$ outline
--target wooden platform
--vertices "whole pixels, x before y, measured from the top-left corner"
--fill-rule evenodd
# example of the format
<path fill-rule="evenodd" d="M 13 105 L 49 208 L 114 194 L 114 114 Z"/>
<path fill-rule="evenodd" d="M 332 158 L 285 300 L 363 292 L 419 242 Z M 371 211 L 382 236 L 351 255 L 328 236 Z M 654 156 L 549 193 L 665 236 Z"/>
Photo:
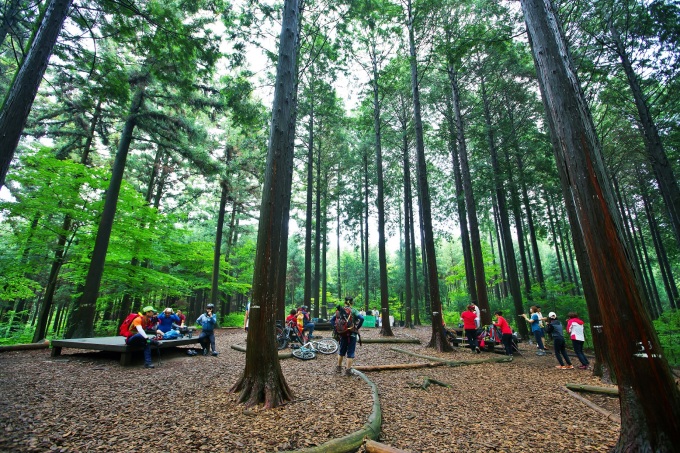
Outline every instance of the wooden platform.
<path fill-rule="evenodd" d="M 72 339 L 52 340 L 51 343 L 52 350 L 51 355 L 53 357 L 61 355 L 62 348 L 80 349 L 119 352 L 121 353 L 121 357 L 120 361 L 121 365 L 126 366 L 131 363 L 132 352 L 144 350 L 142 345 L 131 347 L 125 344 L 125 338 L 122 336 L 110 336 L 108 337 L 84 338 Z M 190 339 L 187 335 L 182 338 L 167 340 L 162 340 L 158 346 L 151 345 L 151 349 L 157 349 L 170 348 L 185 345 L 199 343 L 198 335 L 194 335 Z"/>

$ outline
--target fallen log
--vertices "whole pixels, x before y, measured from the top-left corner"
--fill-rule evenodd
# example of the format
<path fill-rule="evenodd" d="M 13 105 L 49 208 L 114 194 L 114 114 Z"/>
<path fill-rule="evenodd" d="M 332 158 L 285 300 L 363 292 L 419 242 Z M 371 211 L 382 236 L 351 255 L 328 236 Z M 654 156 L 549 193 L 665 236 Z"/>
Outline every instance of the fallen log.
<path fill-rule="evenodd" d="M 378 442 L 371 440 L 367 440 L 364 446 L 367 453 L 406 453 L 406 451 L 392 447 L 388 445 Z"/>
<path fill-rule="evenodd" d="M 608 420 L 616 422 L 620 424 L 621 422 L 620 416 L 605 409 L 601 407 L 581 396 L 570 390 L 565 387 L 562 387 L 563 390 L 576 399 L 585 404 L 592 409 L 598 412 L 607 417 Z"/>
<path fill-rule="evenodd" d="M 371 366 L 354 366 L 353 368 L 359 371 L 365 372 L 376 371 L 403 370 L 401 369 L 428 368 L 446 365 L 444 362 L 429 362 L 427 363 L 398 364 L 377 365 Z"/>
<path fill-rule="evenodd" d="M 618 388 L 609 387 L 605 387 L 585 385 L 581 384 L 568 383 L 564 385 L 569 389 L 573 391 L 587 392 L 592 393 L 603 394 L 607 395 L 618 396 L 619 394 Z"/>
<path fill-rule="evenodd" d="M 343 437 L 334 439 L 320 445 L 295 451 L 295 453 L 347 453 L 356 451 L 362 445 L 366 439 L 377 439 L 381 431 L 382 419 L 382 415 L 377 386 L 362 373 L 352 368 L 352 373 L 358 376 L 362 379 L 370 386 L 373 400 L 372 412 L 369 416 L 366 423 L 361 429 Z"/>
<path fill-rule="evenodd" d="M 5 352 L 27 350 L 31 350 L 46 349 L 50 347 L 50 343 L 47 339 L 46 341 L 40 343 L 20 344 L 8 345 L 4 345 L 0 346 L 0 353 Z"/>
<path fill-rule="evenodd" d="M 423 380 L 423 384 L 419 384 L 414 382 L 407 382 L 407 385 L 411 388 L 420 388 L 424 390 L 427 390 L 431 384 L 435 384 L 443 387 L 450 388 L 451 388 L 451 385 L 434 379 L 432 378 L 427 377 Z"/>
<path fill-rule="evenodd" d="M 419 344 L 421 343 L 419 339 L 415 338 L 386 337 L 380 338 L 365 338 L 367 339 L 362 338 L 360 342 L 369 344 L 372 343 L 393 343 L 398 344 L 402 343 Z"/>
<path fill-rule="evenodd" d="M 398 348 L 389 348 L 392 350 L 436 362 L 441 362 L 448 366 L 453 367 L 486 363 L 503 363 L 512 362 L 512 356 L 505 356 L 498 358 L 493 358 L 478 360 L 455 361 L 451 361 L 437 357 L 427 356 L 415 353 L 405 350 Z"/>
<path fill-rule="evenodd" d="M 292 352 L 284 353 L 286 352 L 278 352 L 278 358 L 281 359 L 291 358 L 293 357 Z M 246 352 L 246 347 L 241 345 L 236 344 L 232 344 L 231 347 L 233 349 L 242 352 Z"/>

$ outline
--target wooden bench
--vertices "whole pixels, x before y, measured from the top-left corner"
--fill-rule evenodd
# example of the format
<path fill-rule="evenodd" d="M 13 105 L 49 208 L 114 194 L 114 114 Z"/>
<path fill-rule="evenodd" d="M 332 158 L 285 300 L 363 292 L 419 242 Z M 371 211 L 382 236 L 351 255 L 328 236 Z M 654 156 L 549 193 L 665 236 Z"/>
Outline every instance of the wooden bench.
<path fill-rule="evenodd" d="M 126 345 L 124 336 L 110 336 L 108 337 L 85 338 L 52 340 L 51 345 L 52 349 L 51 356 L 54 357 L 61 355 L 62 348 L 66 348 L 120 352 L 121 354 L 120 364 L 126 366 L 131 363 L 132 353 L 136 351 L 141 351 L 144 349 L 143 345 L 133 346 L 133 347 Z M 170 348 L 185 345 L 199 343 L 198 334 L 191 337 L 185 336 L 184 337 L 170 340 L 162 340 L 158 346 L 151 344 L 151 349 L 157 349 Z"/>

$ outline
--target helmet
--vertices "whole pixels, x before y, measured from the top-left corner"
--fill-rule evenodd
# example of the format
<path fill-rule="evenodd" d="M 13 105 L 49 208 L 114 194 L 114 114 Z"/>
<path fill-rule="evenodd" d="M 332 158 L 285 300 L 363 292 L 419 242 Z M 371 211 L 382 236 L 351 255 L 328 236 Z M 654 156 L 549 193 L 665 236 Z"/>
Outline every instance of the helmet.
<path fill-rule="evenodd" d="M 209 309 L 214 309 L 214 304 L 210 303 L 208 304 L 207 304 L 206 308 Z"/>

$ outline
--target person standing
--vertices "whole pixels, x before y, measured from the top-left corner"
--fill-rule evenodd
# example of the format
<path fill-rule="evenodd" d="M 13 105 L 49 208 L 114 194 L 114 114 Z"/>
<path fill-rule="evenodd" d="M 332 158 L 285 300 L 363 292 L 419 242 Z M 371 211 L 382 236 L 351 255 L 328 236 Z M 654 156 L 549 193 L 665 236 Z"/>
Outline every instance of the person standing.
<path fill-rule="evenodd" d="M 214 332 L 217 322 L 217 316 L 213 313 L 214 307 L 213 303 L 206 306 L 206 312 L 199 317 L 196 322 L 197 324 L 201 325 L 202 330 L 199 336 L 199 342 L 202 347 L 204 357 L 208 354 L 210 348 L 212 348 L 212 355 L 217 357 L 218 353 L 216 350 Z"/>
<path fill-rule="evenodd" d="M 151 359 L 151 355 L 150 344 L 159 344 L 155 339 L 146 334 L 146 330 L 154 328 L 155 309 L 151 306 L 147 306 L 142 309 L 142 313 L 132 320 L 125 335 L 125 343 L 130 346 L 143 346 L 144 350 L 145 368 L 154 368 Z M 157 330 L 155 335 L 162 336 L 164 332 Z"/>
<path fill-rule="evenodd" d="M 501 330 L 501 340 L 505 348 L 505 354 L 509 356 L 513 356 L 512 347 L 512 330 L 507 321 L 502 315 L 502 311 L 496 311 L 495 314 L 495 322 L 492 324 L 497 327 Z"/>
<path fill-rule="evenodd" d="M 539 350 L 536 354 L 540 356 L 546 356 L 545 348 L 543 342 L 544 332 L 540 325 L 541 320 L 536 306 L 531 306 L 530 311 L 531 317 L 529 317 L 525 314 L 520 315 L 528 322 L 529 322 L 531 327 L 531 331 L 534 336 Z"/>
<path fill-rule="evenodd" d="M 476 330 L 477 332 L 475 305 L 473 304 L 469 304 L 466 311 L 461 314 L 461 318 L 463 322 L 464 331 L 471 351 L 475 352 L 479 354 L 481 351 L 477 343 L 477 337 Z"/>
<path fill-rule="evenodd" d="M 247 302 L 245 311 L 244 320 L 244 330 L 248 333 L 249 317 L 250 302 L 251 301 Z"/>
<path fill-rule="evenodd" d="M 552 334 L 553 342 L 554 352 L 559 364 L 556 368 L 561 369 L 572 369 L 574 368 L 570 360 L 566 350 L 565 341 L 563 334 L 563 327 L 558 319 L 555 312 L 550 312 L 548 316 L 546 330 Z M 566 366 L 564 362 L 563 364 L 562 356 L 566 362 Z"/>
<path fill-rule="evenodd" d="M 583 351 L 583 346 L 585 341 L 584 328 L 584 321 L 578 318 L 578 314 L 575 312 L 569 312 L 567 316 L 568 317 L 567 328 L 571 338 L 574 351 L 581 364 L 578 368 L 581 369 L 587 369 L 589 365 L 589 362 Z"/>
<path fill-rule="evenodd" d="M 350 377 L 355 354 L 358 332 L 364 322 L 364 318 L 353 306 L 353 297 L 346 297 L 343 306 L 338 305 L 335 313 L 330 322 L 339 338 L 338 360 L 335 372 L 342 373 L 342 368 L 343 358 L 347 357 L 345 374 Z"/>

